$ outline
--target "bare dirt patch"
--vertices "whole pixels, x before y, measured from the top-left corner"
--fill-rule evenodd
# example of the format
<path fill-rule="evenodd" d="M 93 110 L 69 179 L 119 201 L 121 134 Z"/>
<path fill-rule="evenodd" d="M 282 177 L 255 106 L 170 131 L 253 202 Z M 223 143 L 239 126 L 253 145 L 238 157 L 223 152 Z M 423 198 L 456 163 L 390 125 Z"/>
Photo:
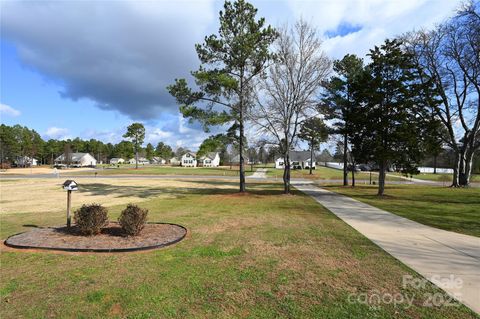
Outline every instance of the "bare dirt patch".
<path fill-rule="evenodd" d="M 86 236 L 82 235 L 76 226 L 72 226 L 71 230 L 67 230 L 66 226 L 39 228 L 9 237 L 5 242 L 6 245 L 15 248 L 26 249 L 37 248 L 35 249 L 58 250 L 84 252 L 102 252 L 131 251 L 158 248 L 170 245 L 183 239 L 187 232 L 185 228 L 181 226 L 173 224 L 153 223 L 148 223 L 139 235 L 129 237 L 124 235 L 118 223 L 109 223 L 98 236 Z"/>
<path fill-rule="evenodd" d="M 54 171 L 51 167 L 47 167 L 43 166 L 44 167 L 21 168 L 12 168 L 5 171 L 0 172 L 0 175 L 4 176 L 5 175 L 35 175 L 52 174 L 53 176 Z M 84 167 L 81 168 L 58 169 L 56 172 L 61 175 L 64 174 L 68 174 L 76 172 L 94 172 L 96 169 Z"/>
<path fill-rule="evenodd" d="M 73 210 L 86 203 L 100 203 L 107 207 L 132 203 L 139 203 L 156 197 L 171 198 L 179 196 L 186 192 L 195 192 L 207 188 L 220 189 L 236 187 L 228 185 L 209 185 L 200 181 L 174 180 L 101 178 L 80 178 L 76 179 L 80 189 L 72 195 L 72 206 Z M 5 214 L 59 212 L 64 211 L 66 206 L 66 194 L 62 187 L 63 179 L 35 179 L 19 180 L 0 180 L 0 213 Z"/>

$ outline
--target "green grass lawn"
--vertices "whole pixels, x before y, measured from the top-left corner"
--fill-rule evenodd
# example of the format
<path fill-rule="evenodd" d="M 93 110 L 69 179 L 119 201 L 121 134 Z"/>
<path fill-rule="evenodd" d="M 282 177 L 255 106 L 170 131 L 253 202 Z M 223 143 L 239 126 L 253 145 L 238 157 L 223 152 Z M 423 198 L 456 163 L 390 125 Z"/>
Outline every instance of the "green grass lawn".
<path fill-rule="evenodd" d="M 338 169 L 331 168 L 322 166 L 317 166 L 315 170 L 312 170 L 312 175 L 308 174 L 310 173 L 308 169 L 300 170 L 291 170 L 291 178 L 300 178 L 322 180 L 343 180 L 343 171 Z M 282 178 L 283 174 L 283 169 L 268 168 L 267 176 L 272 177 Z M 356 172 L 355 175 L 356 180 L 369 180 L 370 176 L 370 172 Z M 404 181 L 399 177 L 391 176 L 387 176 L 387 181 Z M 376 172 L 372 172 L 372 180 L 376 182 L 378 180 L 378 176 Z M 350 171 L 348 176 L 349 180 L 349 184 L 351 181 L 351 173 Z"/>
<path fill-rule="evenodd" d="M 452 174 L 441 174 L 425 173 L 421 173 L 416 175 L 412 175 L 413 178 L 418 179 L 432 181 L 437 181 L 444 182 L 447 184 L 451 183 L 453 176 Z M 470 181 L 473 182 L 480 182 L 480 175 L 478 174 L 472 174 L 471 177 Z M 394 173 L 400 175 L 402 174 L 396 173 Z"/>
<path fill-rule="evenodd" d="M 420 185 L 391 185 L 386 187 L 385 196 L 381 198 L 376 195 L 377 191 L 377 187 L 363 186 L 352 188 L 333 186 L 326 188 L 328 189 L 354 198 L 377 207 L 429 226 L 456 232 L 480 237 L 480 188 L 473 188 L 459 189 L 443 187 Z"/>
<path fill-rule="evenodd" d="M 199 167 L 182 167 L 160 166 L 155 166 L 151 165 L 141 166 L 136 170 L 134 166 L 130 166 L 111 167 L 113 166 L 101 168 L 95 171 L 83 172 L 72 172 L 71 175 L 94 175 L 97 171 L 98 176 L 119 175 L 199 175 L 222 176 L 239 176 L 239 171 L 238 167 L 219 167 L 215 168 Z M 252 173 L 250 167 L 246 167 L 246 175 L 251 175 Z"/>
<path fill-rule="evenodd" d="M 204 180 L 197 188 L 166 188 L 167 197 L 155 196 L 140 205 L 150 210 L 150 221 L 174 222 L 186 226 L 191 233 L 185 240 L 168 248 L 143 253 L 90 255 L 80 254 L 57 254 L 42 252 L 2 252 L 0 274 L 1 318 L 225 318 L 477 318 L 474 314 L 463 306 L 430 308 L 423 306 L 426 293 L 440 292 L 432 286 L 420 289 L 402 288 L 402 276 L 416 274 L 316 203 L 313 199 L 298 193 L 294 196 L 281 195 L 281 185 L 263 184 L 249 185 L 250 195 L 239 195 L 229 188 L 210 189 Z M 18 213 L 1 215 L 1 238 L 32 227 L 64 224 L 64 211 L 53 211 L 45 214 Z M 415 300 L 412 306 L 387 304 L 364 304 L 349 296 L 362 293 L 369 295 L 383 293 L 407 295 Z M 123 206 L 110 207 L 111 219 L 115 219 Z M 109 192 L 116 192 L 113 185 Z"/>

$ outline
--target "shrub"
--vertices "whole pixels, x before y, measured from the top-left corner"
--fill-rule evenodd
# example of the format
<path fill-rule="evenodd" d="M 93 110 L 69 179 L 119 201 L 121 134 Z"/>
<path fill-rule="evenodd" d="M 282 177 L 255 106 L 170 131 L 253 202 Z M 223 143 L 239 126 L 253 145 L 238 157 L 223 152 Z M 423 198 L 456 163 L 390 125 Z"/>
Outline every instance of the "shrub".
<path fill-rule="evenodd" d="M 79 228 L 82 233 L 86 235 L 95 235 L 100 233 L 102 227 L 104 227 L 108 222 L 108 210 L 104 207 L 99 204 L 91 204 L 89 205 L 82 205 L 82 207 L 74 212 L 74 220 L 76 224 Z"/>
<path fill-rule="evenodd" d="M 145 225 L 147 220 L 148 211 L 147 209 L 143 209 L 133 204 L 128 204 L 126 208 L 122 211 L 118 221 L 123 230 L 127 235 L 132 236 L 138 235 Z"/>

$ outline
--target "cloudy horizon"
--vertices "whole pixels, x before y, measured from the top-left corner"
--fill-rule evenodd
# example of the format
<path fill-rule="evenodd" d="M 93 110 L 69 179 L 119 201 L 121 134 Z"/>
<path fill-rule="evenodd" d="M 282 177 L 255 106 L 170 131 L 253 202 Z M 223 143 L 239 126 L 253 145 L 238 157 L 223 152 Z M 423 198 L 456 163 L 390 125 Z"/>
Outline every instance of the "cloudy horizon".
<path fill-rule="evenodd" d="M 0 110 L 1 122 L 8 125 L 19 124 L 36 130 L 45 138 L 64 139 L 78 137 L 86 139 L 94 138 L 107 142 L 119 142 L 128 125 L 137 120 L 146 125 L 146 143 L 166 142 L 174 147 L 187 147 L 195 150 L 203 140 L 213 133 L 204 133 L 199 123 L 190 123 L 179 114 L 177 105 L 165 88 L 177 78 L 189 78 L 190 71 L 195 70 L 199 64 L 194 47 L 195 43 L 201 43 L 205 36 L 216 32 L 218 28 L 218 13 L 224 2 L 211 0 L 197 1 L 80 1 L 76 2 L 48 1 L 5 1 L 1 3 L 1 83 Z M 292 1 L 251 1 L 259 10 L 258 17 L 265 17 L 268 24 L 278 27 L 302 18 L 314 25 L 324 39 L 323 47 L 329 58 L 336 59 L 350 52 L 364 57 L 373 46 L 381 44 L 384 40 L 414 29 L 430 28 L 452 15 L 461 1 L 436 0 L 410 1 Z"/>

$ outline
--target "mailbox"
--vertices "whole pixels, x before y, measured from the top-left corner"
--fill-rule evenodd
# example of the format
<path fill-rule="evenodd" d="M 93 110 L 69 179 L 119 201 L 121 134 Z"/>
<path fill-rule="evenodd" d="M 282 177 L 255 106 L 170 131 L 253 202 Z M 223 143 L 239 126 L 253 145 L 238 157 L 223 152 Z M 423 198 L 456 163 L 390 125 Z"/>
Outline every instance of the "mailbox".
<path fill-rule="evenodd" d="M 63 186 L 64 190 L 71 191 L 77 191 L 78 189 L 78 184 L 73 180 L 66 180 L 63 184 Z"/>
<path fill-rule="evenodd" d="M 67 190 L 67 228 L 70 228 L 71 224 L 70 210 L 71 208 L 71 192 L 73 191 L 77 191 L 78 189 L 78 184 L 73 180 L 66 180 L 63 184 L 63 189 L 66 190 Z"/>

